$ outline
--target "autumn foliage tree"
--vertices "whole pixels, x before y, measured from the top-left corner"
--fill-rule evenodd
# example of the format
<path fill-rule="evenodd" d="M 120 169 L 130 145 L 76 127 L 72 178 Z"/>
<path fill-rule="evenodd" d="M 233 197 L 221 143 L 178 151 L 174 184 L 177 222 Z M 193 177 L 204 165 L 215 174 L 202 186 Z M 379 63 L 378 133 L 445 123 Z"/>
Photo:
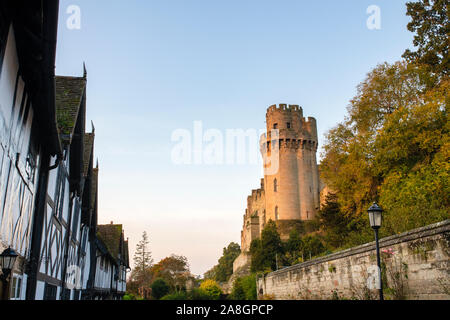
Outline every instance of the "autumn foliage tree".
<path fill-rule="evenodd" d="M 407 13 L 412 19 L 407 28 L 415 33 L 414 44 L 416 51 L 407 50 L 404 55 L 407 60 L 391 64 L 383 63 L 374 68 L 357 88 L 357 95 L 351 100 L 346 119 L 327 133 L 320 166 L 321 176 L 323 180 L 335 194 L 333 199 L 329 199 L 318 216 L 329 243 L 334 247 L 346 247 L 363 243 L 372 240 L 366 212 L 372 201 L 377 201 L 385 209 L 383 235 L 395 234 L 443 220 L 448 218 L 450 201 L 449 176 L 450 168 L 448 107 L 450 102 L 448 70 L 449 65 L 448 46 L 449 23 L 448 12 L 449 6 L 448 1 L 421 0 L 407 3 Z"/>
<path fill-rule="evenodd" d="M 186 282 L 191 276 L 188 261 L 186 257 L 179 255 L 174 254 L 170 256 L 163 259 L 153 266 L 151 270 L 153 277 L 162 279 L 170 286 L 171 292 L 178 291 L 182 290 L 185 286 Z"/>

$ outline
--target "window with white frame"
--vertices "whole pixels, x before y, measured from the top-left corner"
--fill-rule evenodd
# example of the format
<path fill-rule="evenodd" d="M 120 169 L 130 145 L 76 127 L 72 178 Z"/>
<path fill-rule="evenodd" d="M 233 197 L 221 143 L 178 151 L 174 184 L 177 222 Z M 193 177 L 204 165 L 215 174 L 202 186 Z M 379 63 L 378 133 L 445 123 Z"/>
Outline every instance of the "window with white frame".
<path fill-rule="evenodd" d="M 21 295 L 22 281 L 23 277 L 20 275 L 14 274 L 12 278 L 11 291 L 10 301 L 11 300 L 21 300 Z"/>

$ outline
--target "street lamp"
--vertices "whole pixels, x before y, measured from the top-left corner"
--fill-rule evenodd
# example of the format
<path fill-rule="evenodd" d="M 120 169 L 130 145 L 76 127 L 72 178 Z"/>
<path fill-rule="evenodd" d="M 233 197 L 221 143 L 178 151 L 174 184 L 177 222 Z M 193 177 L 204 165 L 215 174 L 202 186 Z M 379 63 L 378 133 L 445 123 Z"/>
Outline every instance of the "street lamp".
<path fill-rule="evenodd" d="M 375 233 L 376 250 L 377 256 L 378 273 L 379 279 L 379 289 L 380 301 L 384 300 L 383 296 L 382 279 L 381 274 L 381 270 L 380 253 L 379 246 L 378 231 L 381 226 L 382 222 L 382 212 L 383 212 L 382 208 L 378 206 L 378 205 L 375 201 L 373 204 L 368 210 L 370 224 Z"/>
<path fill-rule="evenodd" d="M 6 301 L 8 296 L 7 290 L 8 292 L 7 280 L 13 268 L 18 255 L 14 250 L 9 247 L 8 249 L 4 250 L 2 254 L 0 254 L 0 267 L 2 270 L 1 280 L 3 280 L 4 284 L 3 290 L 4 290 L 3 296 Z"/>

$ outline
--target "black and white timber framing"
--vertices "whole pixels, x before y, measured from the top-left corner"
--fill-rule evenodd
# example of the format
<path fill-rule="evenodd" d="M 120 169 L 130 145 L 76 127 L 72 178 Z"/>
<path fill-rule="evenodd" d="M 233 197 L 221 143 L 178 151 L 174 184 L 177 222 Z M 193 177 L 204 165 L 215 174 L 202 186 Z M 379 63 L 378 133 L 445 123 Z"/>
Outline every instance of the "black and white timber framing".
<path fill-rule="evenodd" d="M 105 233 L 111 226 L 99 226 L 97 209 L 98 195 L 98 164 L 94 169 L 94 151 L 95 129 L 90 134 L 85 131 L 87 74 L 85 68 L 82 77 L 63 77 L 54 75 L 59 1 L 1 0 L 0 5 L 0 253 L 9 246 L 20 254 L 6 286 L 0 286 L 1 297 L 5 291 L 10 300 L 68 300 L 91 299 L 120 299 L 126 291 L 126 273 L 129 269 L 128 248 L 121 225 L 114 225 L 115 234 Z"/>

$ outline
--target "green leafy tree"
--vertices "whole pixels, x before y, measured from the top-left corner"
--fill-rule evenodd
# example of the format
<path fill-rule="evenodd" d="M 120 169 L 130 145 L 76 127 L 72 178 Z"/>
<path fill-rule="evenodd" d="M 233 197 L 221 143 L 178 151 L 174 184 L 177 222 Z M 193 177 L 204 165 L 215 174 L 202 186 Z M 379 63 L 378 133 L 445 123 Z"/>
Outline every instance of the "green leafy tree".
<path fill-rule="evenodd" d="M 317 219 L 322 231 L 324 234 L 324 240 L 327 245 L 332 248 L 335 249 L 343 247 L 345 243 L 347 235 L 350 230 L 349 225 L 351 220 L 342 213 L 339 206 L 337 194 L 330 193 L 326 196 L 325 203 L 317 215 Z"/>
<path fill-rule="evenodd" d="M 251 264 L 251 268 L 252 272 L 271 270 L 277 270 L 277 262 L 280 262 L 284 254 L 282 242 L 279 234 L 277 230 L 276 223 L 270 219 L 263 230 L 261 234 L 261 240 L 257 239 L 252 241 L 250 248 L 250 252 L 252 260 Z"/>
<path fill-rule="evenodd" d="M 244 291 L 245 295 L 245 300 L 257 300 L 257 295 L 256 278 L 256 274 L 250 274 L 250 275 L 242 277 L 241 284 L 242 282 L 242 287 Z"/>
<path fill-rule="evenodd" d="M 232 300 L 245 300 L 246 297 L 242 282 L 242 278 L 237 278 L 233 283 L 232 291 L 229 297 Z"/>
<path fill-rule="evenodd" d="M 200 286 L 200 289 L 205 292 L 208 297 L 212 300 L 217 300 L 221 297 L 222 293 L 222 289 L 221 288 L 214 280 L 208 279 L 202 282 Z"/>
<path fill-rule="evenodd" d="M 234 300 L 257 300 L 256 278 L 256 274 L 253 274 L 235 279 L 229 299 Z"/>
<path fill-rule="evenodd" d="M 164 296 L 168 294 L 170 289 L 169 286 L 164 279 L 160 278 L 158 278 L 153 282 L 151 286 L 152 292 L 152 296 L 157 300 L 161 299 Z"/>
<path fill-rule="evenodd" d="M 298 231 L 295 228 L 290 231 L 289 238 L 285 245 L 285 258 L 284 260 L 290 265 L 297 263 L 300 257 L 301 257 L 301 253 L 303 246 L 303 242 Z"/>
<path fill-rule="evenodd" d="M 326 248 L 318 236 L 314 235 L 307 235 L 302 239 L 303 241 L 303 245 L 302 252 L 305 259 L 306 260 L 326 252 Z"/>
<path fill-rule="evenodd" d="M 222 257 L 218 259 L 218 264 L 204 274 L 204 279 L 212 279 L 219 282 L 226 282 L 230 277 L 233 273 L 233 263 L 240 253 L 240 247 L 237 243 L 233 242 L 223 249 L 223 253 Z"/>
<path fill-rule="evenodd" d="M 438 74 L 449 75 L 450 63 L 449 53 L 450 15 L 449 11 L 450 7 L 448 0 L 421 0 L 407 3 L 407 15 L 411 17 L 411 21 L 407 26 L 408 30 L 415 33 L 413 44 L 417 49 L 416 51 L 406 50 L 403 57 L 410 62 L 422 64 L 426 66 L 432 71 Z"/>

